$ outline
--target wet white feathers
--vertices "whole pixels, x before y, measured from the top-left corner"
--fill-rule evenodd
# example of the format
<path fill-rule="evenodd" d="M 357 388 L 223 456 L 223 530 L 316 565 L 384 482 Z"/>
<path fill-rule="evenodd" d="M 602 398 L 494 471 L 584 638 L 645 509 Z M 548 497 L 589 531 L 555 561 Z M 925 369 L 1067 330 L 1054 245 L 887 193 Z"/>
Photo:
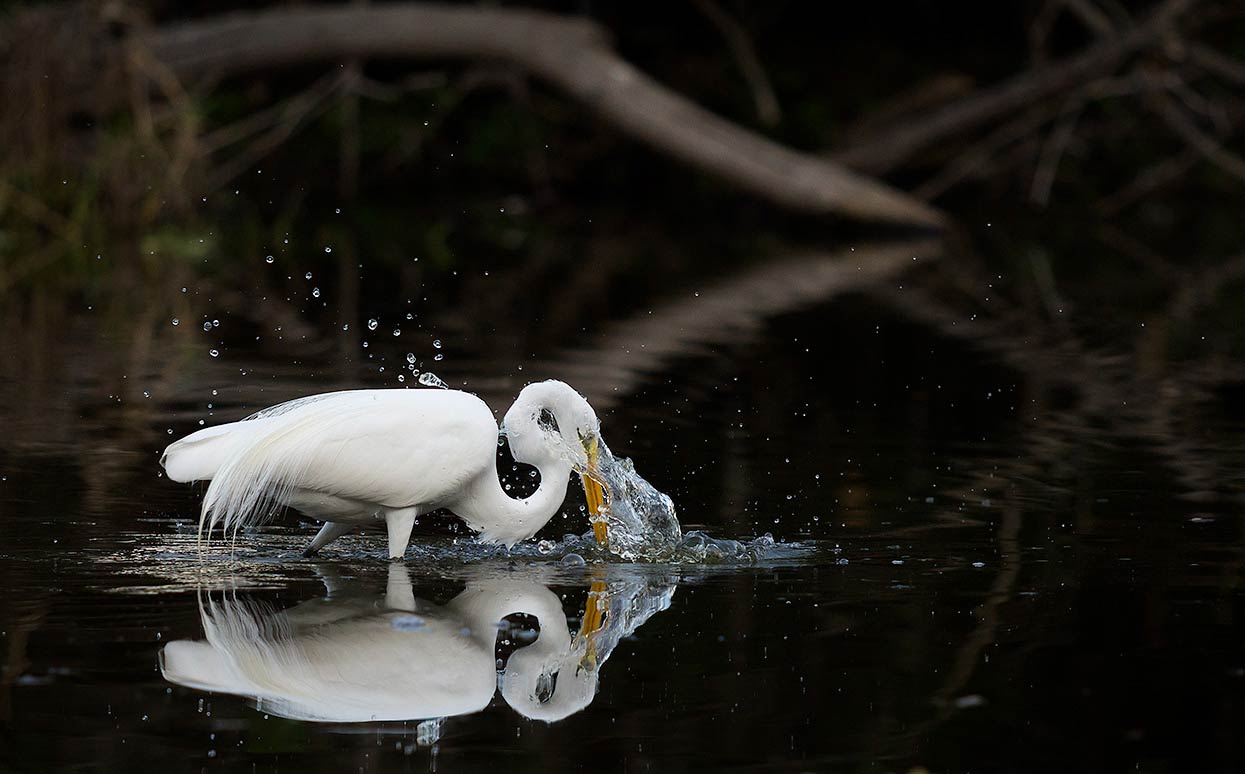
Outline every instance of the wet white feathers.
<path fill-rule="evenodd" d="M 219 526 L 227 535 L 264 520 L 302 491 L 358 502 L 361 517 L 371 510 L 417 506 L 448 507 L 469 481 L 492 469 L 498 430 L 490 410 L 476 396 L 448 390 L 359 390 L 323 394 L 281 404 L 234 423 L 197 432 L 169 446 L 162 460 L 171 479 L 181 481 L 211 479 L 201 509 L 199 533 L 209 535 Z"/>

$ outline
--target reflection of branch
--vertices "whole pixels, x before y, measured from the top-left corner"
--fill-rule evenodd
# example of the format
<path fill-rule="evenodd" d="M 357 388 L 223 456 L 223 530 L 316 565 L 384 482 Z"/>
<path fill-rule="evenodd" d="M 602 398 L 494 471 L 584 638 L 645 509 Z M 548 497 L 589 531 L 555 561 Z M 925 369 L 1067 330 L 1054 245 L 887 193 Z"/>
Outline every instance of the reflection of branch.
<path fill-rule="evenodd" d="M 265 12 L 183 22 L 151 31 L 144 42 L 180 78 L 211 74 L 229 75 L 260 68 L 372 57 L 405 58 L 493 58 L 516 64 L 551 82 L 613 122 L 619 129 L 665 152 L 786 207 L 807 212 L 933 226 L 941 224 L 939 212 L 878 181 L 857 175 L 836 163 L 787 148 L 709 112 L 646 76 L 609 49 L 599 28 L 588 21 L 532 11 L 405 3 L 376 6 L 278 8 Z"/>
<path fill-rule="evenodd" d="M 1245 255 L 1239 255 L 1218 265 L 1214 265 L 1191 277 L 1180 286 L 1168 310 L 1169 317 L 1178 321 L 1186 321 L 1192 318 L 1197 311 L 1213 302 L 1226 285 L 1245 277 Z"/>
<path fill-rule="evenodd" d="M 940 254 L 938 242 L 918 241 L 866 246 L 833 255 L 813 255 L 768 263 L 699 293 L 697 298 L 674 298 L 667 306 L 613 325 L 611 332 L 587 350 L 572 351 L 537 367 L 533 371 L 570 381 L 596 406 L 609 406 L 632 391 L 646 375 L 658 371 L 672 358 L 706 352 L 709 348 L 749 338 L 771 317 L 816 303 L 846 292 L 863 288 Z"/>
<path fill-rule="evenodd" d="M 956 706 L 951 702 L 952 697 L 964 688 L 981 660 L 981 652 L 995 640 L 999 608 L 1010 599 L 1021 569 L 1021 553 L 1019 545 L 1019 534 L 1022 521 L 1019 506 L 1013 502 L 1003 507 L 997 535 L 1000 557 L 1000 570 L 977 612 L 978 623 L 971 633 L 960 645 L 953 668 L 935 698 L 941 702 L 940 718 L 950 715 Z"/>

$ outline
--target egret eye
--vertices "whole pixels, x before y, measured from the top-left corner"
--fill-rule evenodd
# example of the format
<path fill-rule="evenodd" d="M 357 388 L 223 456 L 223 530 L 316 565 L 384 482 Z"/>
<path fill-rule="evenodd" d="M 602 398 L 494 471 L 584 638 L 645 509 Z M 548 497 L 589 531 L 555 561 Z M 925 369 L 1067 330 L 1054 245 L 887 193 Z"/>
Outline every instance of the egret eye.
<path fill-rule="evenodd" d="M 559 433 L 560 431 L 556 418 L 549 409 L 542 409 L 537 420 L 538 427 L 547 432 Z"/>
<path fill-rule="evenodd" d="M 543 673 L 538 677 L 535 688 L 535 697 L 539 702 L 543 704 L 551 700 L 556 690 L 557 678 L 557 672 L 553 673 Z"/>

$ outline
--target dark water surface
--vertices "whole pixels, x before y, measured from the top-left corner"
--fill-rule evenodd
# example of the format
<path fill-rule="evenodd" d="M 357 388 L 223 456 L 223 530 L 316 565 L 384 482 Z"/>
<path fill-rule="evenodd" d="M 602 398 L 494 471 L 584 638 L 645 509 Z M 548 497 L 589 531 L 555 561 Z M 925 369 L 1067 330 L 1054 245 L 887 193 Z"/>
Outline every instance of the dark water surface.
<path fill-rule="evenodd" d="M 527 378 L 570 377 L 601 407 L 604 437 L 676 503 L 684 526 L 735 539 L 772 533 L 780 548 L 756 563 L 657 565 L 563 561 L 562 535 L 586 531 L 577 485 L 541 537 L 557 544 L 546 554 L 530 543 L 508 555 L 479 548 L 447 518 L 422 525 L 404 566 L 387 564 L 380 534 L 343 539 L 313 561 L 298 556 L 315 529 L 294 515 L 199 558 L 193 533 L 200 493 L 161 478 L 156 458 L 169 439 L 300 394 L 362 383 L 396 385 L 404 347 L 379 342 L 391 368 L 341 379 L 329 354 L 274 357 L 236 342 L 219 356 L 171 354 L 152 367 L 55 371 L 10 338 L 3 357 L 31 363 L 5 385 L 1 407 L 11 437 L 0 452 L 0 628 L 3 638 L 0 761 L 11 770 L 286 771 L 1036 771 L 1240 771 L 1245 717 L 1245 549 L 1239 511 L 1245 480 L 1245 425 L 1229 397 L 1198 398 L 1198 432 L 1150 424 L 1126 403 L 1163 399 L 1124 379 L 1120 398 L 1066 388 L 1072 366 L 1025 374 L 965 320 L 959 329 L 893 303 L 894 281 L 883 294 L 852 290 L 718 322 L 727 335 L 668 345 L 658 360 L 597 370 L 583 350 L 506 362 L 467 351 L 423 366 L 503 407 Z M 171 646 L 253 677 L 249 696 L 185 687 L 161 676 L 161 652 Z M 522 655 L 569 632 L 557 678 L 545 677 L 535 706 L 512 701 L 494 685 L 523 671 Z M 470 597 L 505 619 L 495 645 L 465 648 L 485 619 L 465 612 Z M 579 684 L 592 612 L 605 608 L 590 683 Z M 353 722 L 369 703 L 392 719 Z"/>

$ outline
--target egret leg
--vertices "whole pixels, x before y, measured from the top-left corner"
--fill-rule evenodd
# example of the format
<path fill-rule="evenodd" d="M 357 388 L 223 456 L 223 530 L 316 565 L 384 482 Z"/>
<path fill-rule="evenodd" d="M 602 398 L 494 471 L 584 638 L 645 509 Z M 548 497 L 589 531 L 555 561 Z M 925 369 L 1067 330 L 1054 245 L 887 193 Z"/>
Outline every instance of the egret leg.
<path fill-rule="evenodd" d="M 355 525 L 329 521 L 324 523 L 309 547 L 304 551 L 303 556 L 308 558 L 317 554 L 319 550 L 336 539 L 352 531 Z"/>
<path fill-rule="evenodd" d="M 408 569 L 403 565 L 394 563 L 390 565 L 387 582 L 385 605 L 387 609 L 414 612 L 416 608 L 413 588 Z"/>
<path fill-rule="evenodd" d="M 385 516 L 387 526 L 389 545 L 389 559 L 394 560 L 399 560 L 403 558 L 411 535 L 417 514 L 416 508 L 411 507 L 388 511 Z"/>
<path fill-rule="evenodd" d="M 315 572 L 319 577 L 325 588 L 326 599 L 333 599 L 348 587 L 345 581 L 335 565 L 319 563 L 315 567 Z"/>

